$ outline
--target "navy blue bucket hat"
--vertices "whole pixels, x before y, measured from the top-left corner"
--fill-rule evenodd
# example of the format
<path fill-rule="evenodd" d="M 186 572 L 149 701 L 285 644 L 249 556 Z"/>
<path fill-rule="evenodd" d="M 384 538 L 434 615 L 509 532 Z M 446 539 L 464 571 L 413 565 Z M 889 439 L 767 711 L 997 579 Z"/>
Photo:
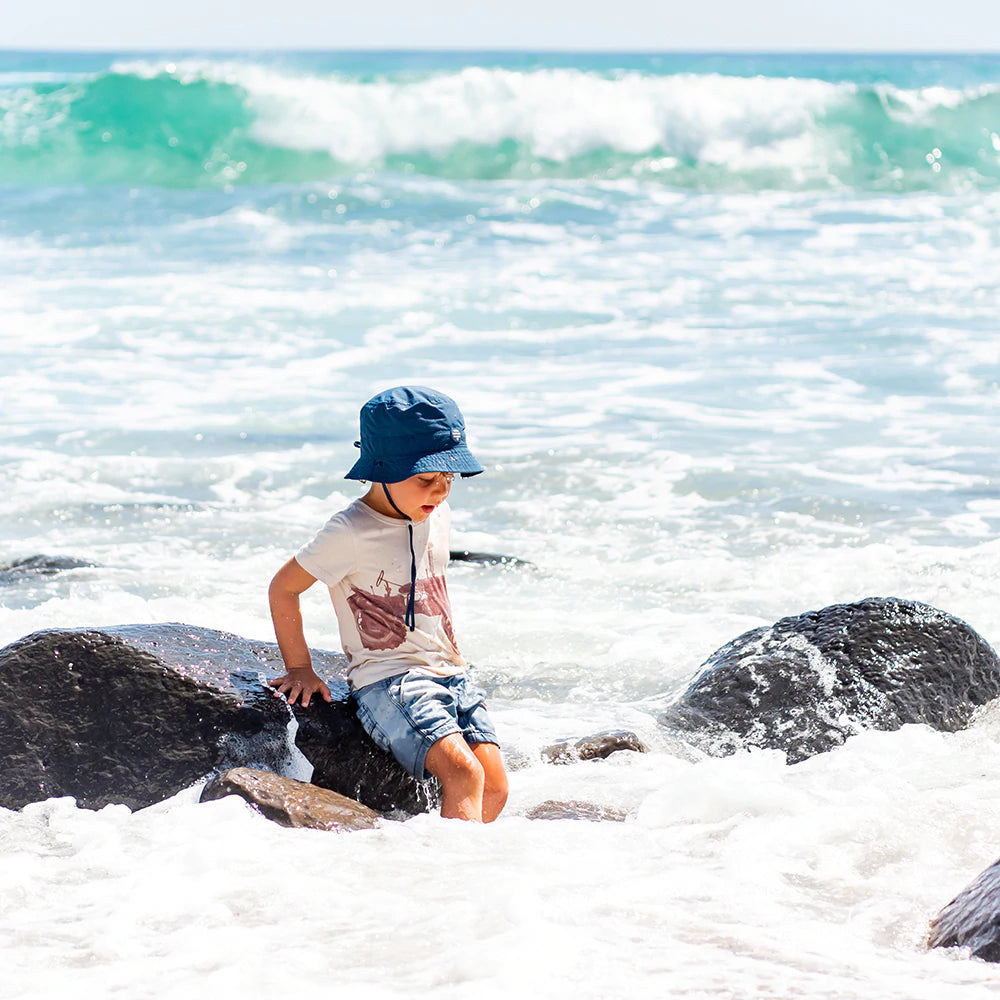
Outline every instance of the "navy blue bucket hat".
<path fill-rule="evenodd" d="M 365 403 L 360 412 L 361 441 L 355 443 L 362 455 L 346 475 L 346 479 L 388 483 L 400 482 L 420 473 L 431 472 L 457 473 L 464 477 L 474 476 L 485 471 L 467 448 L 464 420 L 456 403 L 448 396 L 435 390 L 418 386 L 402 386 L 383 391 Z"/>

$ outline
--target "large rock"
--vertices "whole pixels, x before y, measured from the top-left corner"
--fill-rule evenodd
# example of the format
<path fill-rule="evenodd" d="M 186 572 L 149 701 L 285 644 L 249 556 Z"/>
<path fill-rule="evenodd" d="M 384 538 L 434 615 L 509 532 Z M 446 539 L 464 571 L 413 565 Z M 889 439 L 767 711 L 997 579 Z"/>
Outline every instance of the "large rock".
<path fill-rule="evenodd" d="M 931 924 L 929 947 L 968 947 L 973 955 L 991 962 L 1000 962 L 1000 859 L 983 872 L 953 900 L 945 906 Z"/>
<path fill-rule="evenodd" d="M 157 624 L 85 630 L 53 630 L 36 633 L 0 650 L 0 806 L 13 808 L 54 796 L 73 796 L 82 807 L 97 808 L 114 801 L 138 808 L 160 801 L 210 775 L 233 767 L 252 767 L 294 777 L 308 777 L 315 784 L 357 800 L 382 814 L 411 814 L 426 810 L 436 794 L 429 783 L 418 783 L 367 737 L 355 716 L 342 675 L 343 656 L 315 651 L 314 666 L 332 688 L 333 704 L 315 698 L 307 710 L 295 705 L 294 712 L 264 684 L 265 673 L 276 674 L 283 670 L 276 645 L 252 642 L 231 634 L 179 624 Z"/>
<path fill-rule="evenodd" d="M 781 748 L 793 763 L 842 744 L 849 736 L 865 729 L 894 730 L 907 723 L 924 723 L 944 732 L 967 727 L 976 708 L 1000 694 L 1000 661 L 992 648 L 967 623 L 928 605 L 895 598 L 871 598 L 791 617 L 741 635 L 711 655 L 685 692 L 659 718 L 709 755 L 724 755 L 746 747 Z"/>

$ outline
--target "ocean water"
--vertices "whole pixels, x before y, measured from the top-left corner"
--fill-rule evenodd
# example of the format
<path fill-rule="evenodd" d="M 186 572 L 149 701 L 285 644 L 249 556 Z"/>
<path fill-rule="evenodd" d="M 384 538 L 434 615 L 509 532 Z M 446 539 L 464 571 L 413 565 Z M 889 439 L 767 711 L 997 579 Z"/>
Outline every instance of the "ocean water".
<path fill-rule="evenodd" d="M 94 564 L 0 589 L 0 644 L 45 628 L 175 620 L 271 639 L 265 588 L 276 567 L 357 491 L 341 477 L 353 461 L 358 406 L 377 390 L 407 381 L 435 385 L 458 399 L 487 474 L 454 486 L 454 546 L 520 556 L 533 570 L 453 564 L 449 577 L 460 645 L 487 691 L 511 770 L 512 800 L 498 823 L 479 829 L 429 815 L 346 836 L 279 829 L 234 799 L 199 806 L 196 787 L 150 809 L 85 811 L 63 798 L 0 813 L 0 997 L 234 998 L 250 995 L 635 997 L 969 999 L 1000 993 L 1000 971 L 960 953 L 925 950 L 928 919 L 1000 852 L 999 708 L 988 707 L 968 731 L 870 733 L 793 768 L 769 751 L 710 761 L 678 750 L 656 726 L 656 713 L 714 649 L 748 628 L 840 601 L 893 594 L 950 610 L 1000 645 L 1000 338 L 1000 57 L 422 54 L 0 54 L 0 564 L 42 553 Z M 616 726 L 637 731 L 651 752 L 559 767 L 540 762 L 546 744 Z M 580 800 L 624 811 L 626 822 L 530 821 L 525 813 L 546 799 Z M 338 648 L 334 615 L 319 588 L 306 594 L 307 637 L 316 648 Z"/>

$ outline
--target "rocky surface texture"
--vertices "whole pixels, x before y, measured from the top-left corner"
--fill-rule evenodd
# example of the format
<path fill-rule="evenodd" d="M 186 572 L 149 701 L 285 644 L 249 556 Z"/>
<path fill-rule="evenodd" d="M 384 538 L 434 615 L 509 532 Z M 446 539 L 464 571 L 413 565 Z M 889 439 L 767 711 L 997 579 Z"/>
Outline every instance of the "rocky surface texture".
<path fill-rule="evenodd" d="M 200 798 L 201 802 L 216 800 L 229 795 L 236 795 L 244 799 L 267 818 L 287 827 L 343 832 L 377 827 L 381 821 L 377 813 L 358 802 L 331 790 L 270 772 L 247 768 L 234 768 L 214 776 L 205 786 Z"/>
<path fill-rule="evenodd" d="M 252 642 L 231 634 L 179 624 L 158 624 L 82 630 L 48 630 L 23 638 L 0 651 L 0 805 L 11 808 L 55 796 L 74 796 L 80 805 L 94 809 L 115 801 L 136 809 L 164 799 L 213 773 L 235 767 L 252 767 L 294 777 L 307 777 L 312 764 L 311 782 L 360 801 L 383 814 L 412 814 L 426 810 L 434 798 L 433 785 L 414 781 L 368 738 L 355 717 L 341 673 L 343 656 L 315 651 L 314 666 L 332 688 L 333 704 L 315 698 L 309 709 L 290 708 L 262 682 L 283 669 L 276 645 Z"/>
<path fill-rule="evenodd" d="M 541 753 L 544 760 L 554 764 L 565 764 L 583 760 L 605 759 L 613 753 L 624 750 L 643 753 L 648 750 L 636 733 L 625 730 L 607 730 L 584 738 L 562 740 L 543 749 Z"/>
<path fill-rule="evenodd" d="M 929 940 L 930 947 L 968 947 L 973 955 L 991 962 L 1000 962 L 1000 859 L 983 872 L 939 913 L 932 923 Z"/>
<path fill-rule="evenodd" d="M 923 723 L 946 732 L 967 727 L 976 708 L 1000 694 L 1000 661 L 992 648 L 966 623 L 929 605 L 893 598 L 871 598 L 791 617 L 741 635 L 711 655 L 687 689 L 659 718 L 662 724 L 681 733 L 704 752 L 721 756 L 749 746 L 784 749 L 790 764 L 838 746 L 853 734 L 866 729 L 894 730 L 907 723 Z"/>
<path fill-rule="evenodd" d="M 14 808 L 54 796 L 72 795 L 81 806 L 96 808 L 115 801 L 137 808 L 162 800 L 207 777 L 234 768 L 250 768 L 310 781 L 386 815 L 410 815 L 427 810 L 436 800 L 436 784 L 415 782 L 364 734 L 348 696 L 341 655 L 314 651 L 314 665 L 332 689 L 333 703 L 315 698 L 308 709 L 291 708 L 264 683 L 283 669 L 276 645 L 177 623 L 38 632 L 0 650 L 0 806 Z M 712 655 L 686 691 L 662 713 L 661 723 L 701 751 L 720 756 L 746 746 L 783 749 L 791 763 L 837 746 L 861 729 L 894 729 L 906 723 L 925 723 L 945 731 L 967 726 L 976 708 L 1000 694 L 1000 661 L 987 643 L 963 621 L 929 606 L 905 600 L 874 598 L 785 619 L 742 635 Z M 557 744 L 544 752 L 550 761 L 598 759 L 618 751 L 646 749 L 633 732 L 611 731 Z"/>

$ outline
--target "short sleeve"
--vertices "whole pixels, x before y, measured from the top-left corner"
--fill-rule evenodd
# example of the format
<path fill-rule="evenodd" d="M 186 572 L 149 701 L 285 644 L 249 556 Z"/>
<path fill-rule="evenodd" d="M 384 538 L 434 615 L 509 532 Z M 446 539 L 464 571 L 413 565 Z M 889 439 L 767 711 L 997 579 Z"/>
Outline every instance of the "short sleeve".
<path fill-rule="evenodd" d="M 354 533 L 346 517 L 342 512 L 333 516 L 321 530 L 305 545 L 296 553 L 295 558 L 301 567 L 328 586 L 333 587 L 356 568 L 356 546 Z"/>

